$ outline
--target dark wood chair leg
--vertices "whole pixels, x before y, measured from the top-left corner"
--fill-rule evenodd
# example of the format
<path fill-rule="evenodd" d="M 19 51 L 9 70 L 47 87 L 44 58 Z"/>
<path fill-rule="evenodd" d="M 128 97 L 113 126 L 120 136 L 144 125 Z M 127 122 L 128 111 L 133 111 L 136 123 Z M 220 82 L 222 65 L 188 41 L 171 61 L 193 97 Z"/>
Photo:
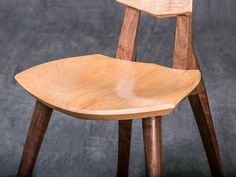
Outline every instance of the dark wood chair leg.
<path fill-rule="evenodd" d="M 207 93 L 205 88 L 203 78 L 192 95 L 189 96 L 189 100 L 196 120 L 198 127 L 204 146 L 208 159 L 211 171 L 213 177 L 224 177 L 219 150 L 216 137 L 209 105 L 208 100 Z M 201 70 L 199 66 L 198 62 L 192 43 L 192 16 L 178 16 L 177 19 L 175 46 L 174 55 L 173 68 L 180 69 L 197 69 Z"/>
<path fill-rule="evenodd" d="M 119 132 L 118 149 L 118 158 L 117 173 L 117 177 L 128 177 L 129 168 L 130 150 L 132 134 L 132 120 L 120 120 L 119 123 Z"/>
<path fill-rule="evenodd" d="M 222 164 L 218 145 L 214 127 L 211 112 L 209 103 L 207 93 L 205 86 L 203 76 L 198 86 L 195 91 L 195 94 L 189 96 L 189 101 L 194 114 L 195 118 L 200 134 L 208 160 L 212 176 L 215 177 L 224 177 L 223 167 Z M 193 45 L 191 48 L 191 55 L 194 68 L 198 69 L 201 71 L 196 55 Z"/>
<path fill-rule="evenodd" d="M 51 115 L 53 110 L 45 105 L 38 101 L 36 101 L 36 102 L 32 118 L 28 132 L 21 161 L 19 168 L 17 177 L 31 177 L 32 175 L 36 160 L 45 134 Z"/>
<path fill-rule="evenodd" d="M 153 117 L 151 118 L 143 119 L 143 131 L 144 143 L 145 155 L 146 173 L 147 177 L 161 177 L 162 175 L 162 118 L 160 117 Z"/>
<path fill-rule="evenodd" d="M 189 100 L 193 111 L 198 128 L 201 136 L 202 140 L 207 156 L 211 171 L 213 177 L 223 177 L 224 175 L 221 160 L 215 132 L 214 128 L 211 114 L 206 91 L 205 88 L 203 80 L 202 80 L 197 89 L 197 93 L 198 94 L 189 96 Z"/>
<path fill-rule="evenodd" d="M 124 60 L 130 60 L 135 61 L 136 53 L 136 42 L 139 23 L 140 13 L 140 11 L 126 6 L 124 18 L 123 22 L 117 50 L 116 54 L 116 58 Z M 119 123 L 119 133 L 118 158 L 117 177 L 128 177 L 129 164 L 130 152 L 131 139 L 132 131 L 132 120 L 120 120 Z M 124 90 L 126 89 L 125 87 Z"/>

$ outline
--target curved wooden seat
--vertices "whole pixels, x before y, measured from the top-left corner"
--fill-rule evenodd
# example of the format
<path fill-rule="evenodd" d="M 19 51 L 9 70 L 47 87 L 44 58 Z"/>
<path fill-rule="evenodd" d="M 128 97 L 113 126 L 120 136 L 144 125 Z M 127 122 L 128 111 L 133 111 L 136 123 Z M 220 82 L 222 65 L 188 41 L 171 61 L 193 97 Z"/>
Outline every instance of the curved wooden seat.
<path fill-rule="evenodd" d="M 138 118 L 168 114 L 184 98 L 197 86 L 200 80 L 200 72 L 197 70 L 180 70 L 172 69 L 153 64 L 138 63 L 123 60 L 113 59 L 109 57 L 101 55 L 91 55 L 87 56 L 77 57 L 53 61 L 33 67 L 16 75 L 15 77 L 19 84 L 35 97 L 50 107 L 61 111 L 67 114 L 77 117 L 91 119 L 102 119 L 106 120 L 115 119 L 125 119 Z"/>
<path fill-rule="evenodd" d="M 184 15 L 191 14 L 192 12 L 192 0 L 117 0 L 118 2 L 128 6 L 145 12 L 160 18 L 177 16 L 178 15 Z"/>

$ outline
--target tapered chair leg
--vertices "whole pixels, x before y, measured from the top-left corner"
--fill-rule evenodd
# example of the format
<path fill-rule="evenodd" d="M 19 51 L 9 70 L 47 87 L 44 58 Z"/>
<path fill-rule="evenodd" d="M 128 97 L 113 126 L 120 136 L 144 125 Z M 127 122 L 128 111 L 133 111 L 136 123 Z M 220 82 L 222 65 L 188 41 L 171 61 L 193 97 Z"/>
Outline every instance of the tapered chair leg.
<path fill-rule="evenodd" d="M 51 115 L 53 110 L 45 105 L 38 101 L 36 101 L 36 102 L 32 118 L 28 132 L 27 138 L 25 144 L 23 153 L 21 161 L 19 168 L 17 177 L 31 177 L 32 175 L 36 160 L 45 134 Z"/>
<path fill-rule="evenodd" d="M 214 128 L 206 91 L 203 79 L 202 79 L 197 88 L 194 92 L 195 95 L 189 95 L 189 99 L 198 127 L 204 146 L 208 159 L 211 171 L 213 177 L 223 177 L 223 170 L 221 162 L 220 155 Z M 192 45 L 192 16 L 179 16 L 177 19 L 176 35 L 174 55 L 173 68 L 178 69 L 197 69 L 201 70 L 199 66 L 197 58 L 194 49 Z"/>
<path fill-rule="evenodd" d="M 189 96 L 189 100 L 194 114 L 199 131 L 202 139 L 203 143 L 207 156 L 211 171 L 213 177 L 224 177 L 223 170 L 220 155 L 213 123 L 208 100 L 203 80 L 202 80 L 197 89 L 197 93 L 198 94 Z"/>
<path fill-rule="evenodd" d="M 162 121 L 161 117 L 153 117 L 151 118 L 143 119 L 143 133 L 144 143 L 145 155 L 146 173 L 147 177 L 161 177 L 162 175 Z"/>
<path fill-rule="evenodd" d="M 121 32 L 119 39 L 119 42 L 116 54 L 116 58 L 124 60 L 130 60 L 135 61 L 136 51 L 136 44 L 138 28 L 139 25 L 140 11 L 136 9 L 131 8 L 127 6 L 125 10 L 125 13 L 123 22 Z M 129 164 L 130 152 L 131 137 L 132 131 L 132 120 L 120 120 L 119 123 L 119 133 L 118 158 L 117 177 L 128 177 Z M 126 89 L 125 87 L 124 90 Z"/>
<path fill-rule="evenodd" d="M 129 168 L 130 150 L 132 134 L 132 120 L 120 120 L 119 123 L 119 129 L 118 146 L 118 158 L 117 173 L 117 177 L 128 177 Z"/>

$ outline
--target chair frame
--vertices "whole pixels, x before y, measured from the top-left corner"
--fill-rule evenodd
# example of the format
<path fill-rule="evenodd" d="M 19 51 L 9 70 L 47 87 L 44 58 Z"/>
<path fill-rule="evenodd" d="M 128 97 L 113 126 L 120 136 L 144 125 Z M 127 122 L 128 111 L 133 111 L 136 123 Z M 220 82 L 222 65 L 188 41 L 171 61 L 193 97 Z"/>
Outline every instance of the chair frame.
<path fill-rule="evenodd" d="M 218 146 L 207 95 L 203 79 L 202 79 L 197 87 L 188 97 L 202 140 L 208 160 L 212 176 L 217 177 L 223 177 L 224 175 Z M 38 100 L 36 102 L 24 149 L 17 177 L 28 177 L 32 176 L 33 171 L 38 155 L 53 109 L 47 106 Z M 145 154 L 146 173 L 148 177 L 162 177 L 162 118 L 159 116 L 142 119 Z M 177 18 L 176 32 L 173 63 L 173 68 L 180 69 L 200 69 L 192 44 L 192 14 L 178 15 Z M 140 16 L 141 11 L 130 7 L 126 7 L 118 46 L 116 56 L 119 59 L 136 61 L 136 42 Z M 132 129 L 132 120 L 119 120 L 118 147 L 117 177 L 128 177 Z"/>

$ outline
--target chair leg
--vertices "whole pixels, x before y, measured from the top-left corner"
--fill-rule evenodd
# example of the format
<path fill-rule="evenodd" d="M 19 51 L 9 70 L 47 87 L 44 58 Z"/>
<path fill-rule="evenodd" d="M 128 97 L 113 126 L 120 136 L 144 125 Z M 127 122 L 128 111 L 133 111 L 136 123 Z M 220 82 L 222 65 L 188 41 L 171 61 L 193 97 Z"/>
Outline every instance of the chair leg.
<path fill-rule="evenodd" d="M 120 120 L 119 123 L 119 128 L 118 153 L 118 158 L 117 173 L 117 177 L 128 177 L 129 166 L 130 152 L 131 141 L 132 133 L 132 120 Z"/>
<path fill-rule="evenodd" d="M 203 80 L 202 80 L 199 85 L 197 89 L 197 93 L 198 94 L 189 96 L 189 100 L 195 117 L 196 121 L 202 140 L 207 156 L 211 171 L 213 177 L 224 177 L 223 170 L 220 155 L 213 123 L 208 100 Z"/>
<path fill-rule="evenodd" d="M 116 58 L 126 60 L 130 60 L 135 61 L 136 55 L 136 44 L 138 28 L 139 25 L 140 11 L 129 7 L 126 7 L 124 18 L 123 22 L 117 50 L 116 54 Z M 129 162 L 130 154 L 131 135 L 132 133 L 132 120 L 120 120 L 119 123 L 119 133 L 118 158 L 117 177 L 128 177 Z"/>
<path fill-rule="evenodd" d="M 160 117 L 153 117 L 151 118 L 143 119 L 143 133 L 144 143 L 145 155 L 146 173 L 147 177 L 161 177 L 162 175 L 162 118 Z"/>
<path fill-rule="evenodd" d="M 38 101 L 36 101 L 36 102 L 32 118 L 28 132 L 21 161 L 18 171 L 18 173 L 17 177 L 31 177 L 32 175 L 36 160 L 45 134 L 51 115 L 53 110 L 45 105 Z"/>
<path fill-rule="evenodd" d="M 209 105 L 207 95 L 205 88 L 203 78 L 198 86 L 194 93 L 194 94 L 189 96 L 189 100 L 194 114 L 203 143 L 208 159 L 211 171 L 213 177 L 222 177 L 224 176 L 221 162 L 220 155 L 214 128 Z M 173 68 L 178 69 L 197 69 L 201 70 L 199 66 L 197 58 L 194 49 L 192 45 L 192 16 L 179 16 L 177 18 L 176 37 L 175 44 L 174 57 Z"/>

